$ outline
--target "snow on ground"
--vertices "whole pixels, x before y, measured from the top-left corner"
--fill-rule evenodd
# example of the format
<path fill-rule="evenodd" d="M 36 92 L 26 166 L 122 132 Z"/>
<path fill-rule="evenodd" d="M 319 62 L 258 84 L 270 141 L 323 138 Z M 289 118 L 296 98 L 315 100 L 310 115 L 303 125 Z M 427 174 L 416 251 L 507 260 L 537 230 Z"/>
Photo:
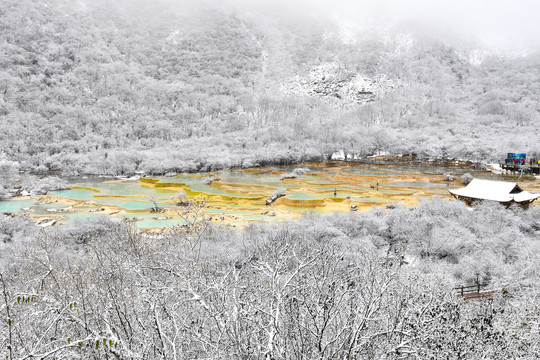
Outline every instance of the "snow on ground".
<path fill-rule="evenodd" d="M 500 174 L 504 171 L 503 170 L 499 164 L 495 163 L 493 164 L 486 164 L 487 168 L 494 173 L 499 174 Z"/>

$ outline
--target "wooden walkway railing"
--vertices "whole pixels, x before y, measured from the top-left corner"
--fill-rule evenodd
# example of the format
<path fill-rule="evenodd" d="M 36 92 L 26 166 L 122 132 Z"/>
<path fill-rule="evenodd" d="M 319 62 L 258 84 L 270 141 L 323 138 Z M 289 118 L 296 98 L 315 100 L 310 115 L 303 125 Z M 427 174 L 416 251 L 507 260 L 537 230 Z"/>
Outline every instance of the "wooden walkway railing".
<path fill-rule="evenodd" d="M 495 295 L 495 294 L 499 292 L 498 290 L 482 290 L 480 284 L 468 286 L 462 286 L 453 289 L 457 291 L 457 296 L 462 299 L 467 301 L 472 300 L 492 299 Z"/>
<path fill-rule="evenodd" d="M 522 166 L 526 166 L 528 168 L 528 172 L 529 172 L 533 174 L 539 174 L 540 172 L 540 164 L 523 164 L 525 165 L 510 163 L 499 163 L 500 167 L 504 170 L 515 172 L 520 172 Z"/>

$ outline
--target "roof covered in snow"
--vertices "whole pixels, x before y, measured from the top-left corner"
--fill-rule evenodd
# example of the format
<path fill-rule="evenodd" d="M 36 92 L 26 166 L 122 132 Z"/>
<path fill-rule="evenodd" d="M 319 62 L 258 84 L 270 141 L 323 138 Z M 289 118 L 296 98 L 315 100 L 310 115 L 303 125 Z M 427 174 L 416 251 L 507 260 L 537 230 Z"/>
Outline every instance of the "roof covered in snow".
<path fill-rule="evenodd" d="M 456 196 L 478 199 L 498 201 L 499 202 L 521 202 L 532 201 L 540 197 L 540 194 L 536 194 L 524 191 L 519 187 L 517 183 L 480 179 L 473 179 L 466 187 L 457 189 L 449 189 L 449 192 Z"/>

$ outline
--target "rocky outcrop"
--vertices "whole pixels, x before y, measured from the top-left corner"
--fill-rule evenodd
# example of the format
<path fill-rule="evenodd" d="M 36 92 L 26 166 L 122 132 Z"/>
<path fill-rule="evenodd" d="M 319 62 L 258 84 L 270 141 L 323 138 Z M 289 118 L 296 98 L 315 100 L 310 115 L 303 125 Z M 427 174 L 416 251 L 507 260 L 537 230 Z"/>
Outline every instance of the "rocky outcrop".
<path fill-rule="evenodd" d="M 401 87 L 398 81 L 389 78 L 383 74 L 372 77 L 350 71 L 343 64 L 338 61 L 324 63 L 311 69 L 307 77 L 296 76 L 291 82 L 286 92 L 298 95 L 328 97 L 332 97 L 347 101 L 361 104 L 369 102 L 374 100 L 378 97 L 383 97 Z"/>

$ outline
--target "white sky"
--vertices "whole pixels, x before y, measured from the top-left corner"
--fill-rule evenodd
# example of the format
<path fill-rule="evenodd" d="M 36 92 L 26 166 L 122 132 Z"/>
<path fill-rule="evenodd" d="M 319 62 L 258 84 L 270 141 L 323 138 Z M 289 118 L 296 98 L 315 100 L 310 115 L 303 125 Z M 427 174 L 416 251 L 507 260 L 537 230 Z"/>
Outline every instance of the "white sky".
<path fill-rule="evenodd" d="M 324 14 L 363 26 L 367 24 L 376 24 L 381 25 L 403 23 L 414 24 L 428 31 L 453 34 L 464 39 L 480 40 L 490 46 L 518 49 L 540 48 L 540 0 L 389 0 L 250 0 L 229 0 L 238 6 L 266 11 L 295 13 L 299 16 L 313 14 Z"/>
<path fill-rule="evenodd" d="M 368 16 L 372 13 L 376 19 L 389 21 L 394 20 L 411 21 L 439 31 L 453 31 L 457 36 L 477 38 L 485 42 L 489 45 L 512 47 L 537 47 L 540 43 L 540 22 L 538 18 L 540 14 L 540 1 L 536 0 L 450 0 L 446 1 L 412 0 L 379 0 L 371 2 L 350 2 L 342 0 L 337 0 L 339 4 L 338 12 L 360 17 L 362 13 Z M 371 9 L 366 13 L 361 3 L 367 3 Z M 351 6 L 354 6 L 354 10 L 345 12 L 347 9 L 352 10 Z"/>

